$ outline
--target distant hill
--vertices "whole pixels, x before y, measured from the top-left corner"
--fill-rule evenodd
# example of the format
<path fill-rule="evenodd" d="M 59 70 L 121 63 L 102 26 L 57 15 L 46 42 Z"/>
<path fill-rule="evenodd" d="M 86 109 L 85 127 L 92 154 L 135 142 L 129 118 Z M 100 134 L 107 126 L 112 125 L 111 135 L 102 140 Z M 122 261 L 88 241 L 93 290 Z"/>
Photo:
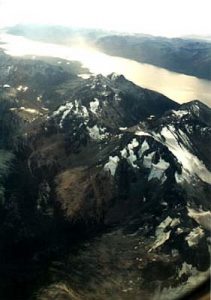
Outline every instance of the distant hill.
<path fill-rule="evenodd" d="M 211 80 L 211 43 L 204 41 L 176 38 L 171 39 L 160 37 L 148 37 L 136 35 L 126 35 L 124 36 L 114 35 L 100 38 L 97 43 L 97 46 L 103 51 L 111 55 L 119 56 L 135 60 L 139 62 L 151 64 L 160 67 L 173 71 L 206 79 Z"/>
<path fill-rule="evenodd" d="M 108 31 L 97 29 L 73 28 L 62 26 L 32 25 L 17 25 L 7 29 L 8 33 L 16 35 L 20 35 L 34 40 L 69 45 L 76 42 L 85 41 L 90 44 L 96 46 L 102 51 L 110 55 L 119 56 L 135 60 L 139 62 L 151 64 L 160 67 L 173 71 L 206 79 L 211 80 L 211 45 L 209 37 L 188 36 L 183 38 L 171 38 L 157 37 L 141 34 L 133 34 L 119 33 L 112 31 Z"/>
<path fill-rule="evenodd" d="M 207 37 L 189 36 L 182 38 L 172 38 L 158 37 L 142 34 L 133 34 L 119 33 L 112 31 L 108 31 L 96 29 L 72 28 L 61 26 L 33 25 L 17 25 L 13 27 L 7 28 L 8 33 L 16 35 L 21 35 L 33 40 L 69 45 L 84 40 L 88 43 L 97 47 L 102 51 L 110 55 L 119 56 L 135 60 L 139 62 L 146 63 L 180 73 L 194 76 L 205 79 L 211 80 L 211 44 Z"/>
<path fill-rule="evenodd" d="M 23 36 L 30 39 L 35 40 L 51 43 L 63 44 L 67 44 L 69 45 L 73 42 L 79 41 L 82 38 L 91 43 L 104 36 L 110 34 L 115 34 L 115 32 L 107 32 L 99 29 L 93 30 L 95 29 L 77 28 L 73 28 L 64 26 L 54 25 L 49 26 L 47 25 L 24 25 L 20 24 L 15 26 L 6 29 L 9 34 L 18 35 Z"/>
<path fill-rule="evenodd" d="M 181 38 L 188 39 L 200 40 L 200 41 L 202 40 L 211 42 L 211 36 L 209 35 L 202 35 L 204 36 L 198 35 L 186 35 Z"/>

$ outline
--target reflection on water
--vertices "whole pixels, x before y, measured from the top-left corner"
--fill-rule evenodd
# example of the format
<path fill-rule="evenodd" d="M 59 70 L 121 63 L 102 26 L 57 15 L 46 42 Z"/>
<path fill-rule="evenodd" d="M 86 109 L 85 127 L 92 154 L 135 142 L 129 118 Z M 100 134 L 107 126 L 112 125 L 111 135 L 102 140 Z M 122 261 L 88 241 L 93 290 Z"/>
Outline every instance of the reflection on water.
<path fill-rule="evenodd" d="M 69 60 L 77 60 L 82 62 L 83 66 L 89 68 L 91 72 L 95 74 L 102 73 L 103 75 L 107 75 L 113 72 L 123 74 L 126 78 L 143 87 L 158 91 L 175 100 L 181 103 L 195 99 L 199 99 L 205 103 L 211 105 L 211 81 L 201 79 L 173 72 L 147 64 L 138 63 L 132 60 L 107 55 L 86 45 L 70 47 L 53 44 L 32 41 L 22 37 L 9 35 L 4 34 L 0 36 L 0 41 L 7 43 L 1 46 L 7 51 L 7 53 L 15 56 L 32 55 L 33 60 L 37 56 L 47 56 L 56 57 Z"/>

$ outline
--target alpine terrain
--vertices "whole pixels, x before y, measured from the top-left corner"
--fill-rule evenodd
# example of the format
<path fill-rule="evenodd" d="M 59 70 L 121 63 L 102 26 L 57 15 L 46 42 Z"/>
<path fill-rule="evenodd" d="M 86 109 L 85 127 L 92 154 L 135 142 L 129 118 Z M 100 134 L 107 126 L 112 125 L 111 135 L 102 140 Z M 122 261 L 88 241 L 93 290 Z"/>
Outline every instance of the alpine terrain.
<path fill-rule="evenodd" d="M 0 299 L 67 300 L 121 300 L 176 299 L 194 287 L 208 276 L 210 264 L 211 170 L 211 109 L 198 99 L 181 105 L 154 91 L 142 88 L 127 80 L 124 76 L 113 73 L 107 76 L 91 75 L 85 80 L 78 75 L 85 72 L 79 63 L 62 60 L 42 58 L 30 59 L 12 57 L 0 51 L 0 266 Z"/>

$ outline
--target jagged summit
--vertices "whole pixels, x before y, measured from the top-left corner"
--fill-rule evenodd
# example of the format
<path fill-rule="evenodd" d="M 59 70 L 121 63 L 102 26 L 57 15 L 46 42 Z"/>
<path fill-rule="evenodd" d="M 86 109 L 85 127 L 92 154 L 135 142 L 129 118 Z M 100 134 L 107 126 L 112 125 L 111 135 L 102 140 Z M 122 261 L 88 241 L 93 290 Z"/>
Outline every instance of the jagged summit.
<path fill-rule="evenodd" d="M 122 74 L 118 74 L 114 72 L 113 72 L 107 76 L 108 78 L 115 81 L 116 80 L 126 80 L 126 79 Z"/>
<path fill-rule="evenodd" d="M 156 92 L 140 88 L 129 81 L 122 76 L 121 80 L 117 79 L 113 79 L 113 74 L 106 77 L 101 75 L 93 76 L 81 83 L 76 89 L 68 91 L 69 95 L 69 98 L 65 104 L 58 108 L 54 115 L 60 124 L 60 125 L 71 116 L 74 115 L 80 115 L 87 120 L 85 122 L 99 122 L 102 126 L 110 128 L 114 130 L 120 127 L 137 125 L 136 124 L 152 114 L 159 116 L 167 110 L 178 107 L 177 103 Z"/>

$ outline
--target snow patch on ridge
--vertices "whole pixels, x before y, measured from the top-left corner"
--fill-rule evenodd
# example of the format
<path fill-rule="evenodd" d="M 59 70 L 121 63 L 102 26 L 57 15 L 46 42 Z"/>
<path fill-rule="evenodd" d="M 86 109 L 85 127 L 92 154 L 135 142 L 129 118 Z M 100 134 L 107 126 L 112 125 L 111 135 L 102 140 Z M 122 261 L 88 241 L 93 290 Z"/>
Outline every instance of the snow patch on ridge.
<path fill-rule="evenodd" d="M 99 109 L 99 100 L 96 98 L 95 97 L 93 102 L 92 100 L 90 103 L 90 110 L 95 114 L 96 114 L 98 109 Z"/>
<path fill-rule="evenodd" d="M 189 114 L 189 112 L 185 110 L 179 110 L 175 111 L 177 110 L 172 110 L 172 112 L 174 115 L 179 117 L 180 118 L 188 114 Z"/>
<path fill-rule="evenodd" d="M 59 127 L 62 128 L 63 128 L 63 123 L 67 116 L 71 113 L 73 114 L 84 118 L 84 123 L 86 124 L 88 123 L 89 113 L 86 107 L 82 105 L 81 106 L 77 100 L 76 101 L 75 99 L 74 104 L 72 102 L 68 102 L 65 104 L 60 106 L 57 110 L 53 112 L 52 116 L 55 117 L 61 115 L 61 118 L 59 123 Z"/>
<path fill-rule="evenodd" d="M 131 150 L 134 148 L 139 146 L 139 143 L 136 139 L 135 137 L 129 145 L 128 143 L 128 149 Z"/>
<path fill-rule="evenodd" d="M 31 114 L 35 115 L 39 116 L 37 115 L 42 115 L 42 113 L 35 109 L 31 108 L 26 108 L 22 106 L 23 107 L 17 108 L 12 108 L 14 107 L 10 108 L 10 111 L 21 111 Z"/>
<path fill-rule="evenodd" d="M 135 135 L 140 136 L 152 136 L 150 134 L 142 130 L 137 130 L 135 133 Z"/>
<path fill-rule="evenodd" d="M 25 92 L 29 89 L 28 88 L 27 86 L 23 86 L 21 85 L 17 87 L 18 92 L 19 91 Z"/>
<path fill-rule="evenodd" d="M 60 106 L 58 110 L 56 110 L 53 114 L 53 116 L 57 116 L 61 114 L 62 112 L 62 116 L 60 120 L 59 127 L 61 128 L 63 127 L 63 123 L 68 114 L 70 113 L 73 107 L 73 104 L 70 102 L 69 102 L 64 105 Z"/>
<path fill-rule="evenodd" d="M 30 108 L 20 107 L 20 110 L 23 111 L 27 112 L 31 114 L 42 115 L 38 110 Z"/>
<path fill-rule="evenodd" d="M 182 165 L 183 166 L 182 171 L 182 175 L 177 174 L 176 177 L 177 182 L 182 182 L 183 180 L 190 181 L 191 175 L 195 174 L 203 181 L 211 184 L 211 172 L 209 172 L 203 162 L 201 161 L 186 148 L 183 144 L 179 142 L 179 137 L 180 137 L 184 144 L 187 146 L 188 143 L 190 147 L 190 143 L 187 136 L 186 136 L 184 132 L 180 131 L 176 132 L 175 128 L 171 125 L 163 128 L 160 134 L 160 136 L 165 138 L 165 142 L 164 143 L 174 155 Z M 161 142 L 163 142 L 162 139 Z"/>
<path fill-rule="evenodd" d="M 202 209 L 198 210 L 198 211 L 192 208 L 188 207 L 187 208 L 188 212 L 188 216 L 192 218 L 200 225 L 205 229 L 211 231 L 211 211 L 203 211 Z"/>
<path fill-rule="evenodd" d="M 105 164 L 104 169 L 105 170 L 110 172 L 112 176 L 114 176 L 116 171 L 116 169 L 118 165 L 118 163 L 120 160 L 118 156 L 109 156 L 109 160 L 108 163 Z"/>
<path fill-rule="evenodd" d="M 152 152 L 148 154 L 149 155 L 144 156 L 143 163 L 144 167 L 149 168 L 151 168 L 152 164 L 152 161 L 155 154 L 155 151 Z"/>
<path fill-rule="evenodd" d="M 171 227 L 172 228 L 179 224 L 180 222 L 180 220 L 178 219 L 172 219 L 172 218 L 168 216 L 164 221 L 160 223 L 156 229 L 155 235 L 156 237 L 156 239 L 153 246 L 152 247 L 149 251 L 150 252 L 155 249 L 159 247 L 165 243 L 169 238 L 170 236 L 171 230 L 167 231 L 166 230 L 167 227 Z"/>
<path fill-rule="evenodd" d="M 101 128 L 100 126 L 100 128 L 96 125 L 92 126 L 94 127 L 88 127 L 87 125 L 87 129 L 91 138 L 94 140 L 102 140 L 109 136 L 109 134 L 105 132 L 106 130 L 106 128 Z"/>
<path fill-rule="evenodd" d="M 149 145 L 145 139 L 144 141 L 141 146 L 141 147 L 138 152 L 140 158 L 141 158 L 143 153 L 148 150 L 150 149 Z"/>
<path fill-rule="evenodd" d="M 189 275 L 193 273 L 194 270 L 194 273 L 197 272 L 196 268 L 192 268 L 194 267 L 190 264 L 185 263 L 187 262 L 183 262 L 181 269 L 178 271 L 178 278 L 179 278 L 183 277 L 181 276 L 185 274 Z"/>
<path fill-rule="evenodd" d="M 139 143 L 135 137 L 124 149 L 120 151 L 122 157 L 126 159 L 127 159 L 127 160 L 134 168 L 138 168 L 138 167 L 135 163 L 137 159 L 137 156 L 135 154 L 133 149 L 138 147 L 139 145 Z"/>
<path fill-rule="evenodd" d="M 197 245 L 200 239 L 204 236 L 204 231 L 199 227 L 194 228 L 188 235 L 187 235 L 185 239 L 188 243 L 189 247 L 192 247 Z"/>
<path fill-rule="evenodd" d="M 170 164 L 161 158 L 160 158 L 159 162 L 156 164 L 152 163 L 152 166 L 151 171 L 149 175 L 148 180 L 150 180 L 154 178 L 158 178 L 156 179 L 161 180 L 162 178 L 162 183 L 164 183 L 166 179 L 166 178 L 165 174 L 164 174 L 167 169 L 169 168 Z"/>

